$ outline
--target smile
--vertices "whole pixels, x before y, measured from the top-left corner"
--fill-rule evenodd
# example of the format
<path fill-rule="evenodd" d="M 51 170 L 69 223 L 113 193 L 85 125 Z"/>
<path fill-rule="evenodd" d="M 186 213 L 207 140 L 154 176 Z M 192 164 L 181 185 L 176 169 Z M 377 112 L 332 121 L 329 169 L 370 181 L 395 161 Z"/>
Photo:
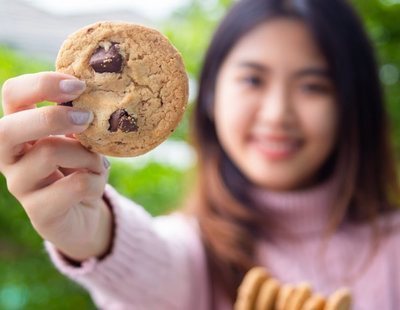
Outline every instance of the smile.
<path fill-rule="evenodd" d="M 288 159 L 295 155 L 300 148 L 302 144 L 299 139 L 283 138 L 266 138 L 253 137 L 251 140 L 251 144 L 255 149 L 259 153 L 264 157 L 270 160 L 283 160 Z"/>

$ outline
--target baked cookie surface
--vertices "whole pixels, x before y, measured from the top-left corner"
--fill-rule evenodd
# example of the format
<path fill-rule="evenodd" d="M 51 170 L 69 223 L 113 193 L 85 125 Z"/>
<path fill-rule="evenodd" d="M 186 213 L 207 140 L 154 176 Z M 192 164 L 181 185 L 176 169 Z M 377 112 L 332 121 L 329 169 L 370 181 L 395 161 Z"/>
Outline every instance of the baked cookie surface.
<path fill-rule="evenodd" d="M 74 107 L 92 111 L 94 115 L 93 121 L 85 131 L 75 136 L 87 149 L 106 155 L 124 157 L 140 155 L 154 148 L 166 139 L 175 129 L 183 116 L 188 98 L 188 81 L 181 55 L 162 34 L 155 30 L 134 24 L 119 22 L 99 22 L 83 28 L 70 35 L 65 41 L 59 51 L 56 62 L 56 71 L 70 74 L 86 82 L 86 89 L 82 95 L 68 104 Z"/>

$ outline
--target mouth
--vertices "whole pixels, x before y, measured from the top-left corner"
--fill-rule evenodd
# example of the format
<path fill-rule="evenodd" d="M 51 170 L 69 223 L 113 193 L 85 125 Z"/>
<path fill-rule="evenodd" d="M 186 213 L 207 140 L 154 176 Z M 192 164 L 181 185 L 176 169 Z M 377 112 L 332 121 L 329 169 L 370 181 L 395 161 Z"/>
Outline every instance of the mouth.
<path fill-rule="evenodd" d="M 301 139 L 283 136 L 250 136 L 250 145 L 262 156 L 270 160 L 287 160 L 293 157 L 299 150 L 303 144 L 303 142 Z"/>

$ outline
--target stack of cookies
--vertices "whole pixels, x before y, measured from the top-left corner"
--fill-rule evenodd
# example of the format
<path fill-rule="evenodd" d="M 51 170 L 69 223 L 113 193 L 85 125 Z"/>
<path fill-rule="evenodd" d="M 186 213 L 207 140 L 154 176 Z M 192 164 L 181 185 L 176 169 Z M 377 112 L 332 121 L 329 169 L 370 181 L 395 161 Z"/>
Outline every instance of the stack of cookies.
<path fill-rule="evenodd" d="M 351 296 L 349 290 L 344 288 L 338 290 L 326 298 L 316 293 L 313 293 L 310 284 L 306 283 L 301 283 L 297 285 L 286 284 L 282 284 L 271 276 L 264 267 L 254 267 L 248 271 L 239 287 L 237 299 L 234 308 L 236 310 L 347 310 L 351 309 Z"/>

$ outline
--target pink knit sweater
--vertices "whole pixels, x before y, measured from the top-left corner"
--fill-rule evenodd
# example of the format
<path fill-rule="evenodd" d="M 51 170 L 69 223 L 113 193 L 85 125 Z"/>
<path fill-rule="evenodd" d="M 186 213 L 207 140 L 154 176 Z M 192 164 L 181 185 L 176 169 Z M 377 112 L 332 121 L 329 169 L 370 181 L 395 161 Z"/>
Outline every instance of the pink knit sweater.
<path fill-rule="evenodd" d="M 254 194 L 265 206 L 266 215 L 273 219 L 279 229 L 268 229 L 258 247 L 258 258 L 260 265 L 265 265 L 273 275 L 283 283 L 309 282 L 315 291 L 326 295 L 343 286 L 349 287 L 353 296 L 353 310 L 400 310 L 400 212 L 379 220 L 385 229 L 379 249 L 374 256 L 370 256 L 373 242 L 371 229 L 366 225 L 343 224 L 327 244 L 326 250 L 321 250 L 325 240 L 323 236 L 328 219 L 328 214 L 332 205 L 334 182 L 328 182 L 316 188 L 302 192 L 284 193 L 258 192 Z M 100 261 L 95 258 L 87 259 L 80 268 L 69 265 L 50 242 L 45 241 L 45 246 L 55 266 L 64 274 L 80 284 L 89 291 L 96 305 L 102 309 L 136 309 L 157 310 L 161 309 L 202 310 L 212 310 L 204 249 L 200 241 L 198 227 L 195 220 L 178 213 L 164 217 L 153 218 L 140 207 L 118 194 L 111 186 L 106 186 L 106 194 L 112 205 L 116 223 L 115 236 L 112 253 Z M 232 309 L 231 305 L 216 292 L 217 310 Z"/>

